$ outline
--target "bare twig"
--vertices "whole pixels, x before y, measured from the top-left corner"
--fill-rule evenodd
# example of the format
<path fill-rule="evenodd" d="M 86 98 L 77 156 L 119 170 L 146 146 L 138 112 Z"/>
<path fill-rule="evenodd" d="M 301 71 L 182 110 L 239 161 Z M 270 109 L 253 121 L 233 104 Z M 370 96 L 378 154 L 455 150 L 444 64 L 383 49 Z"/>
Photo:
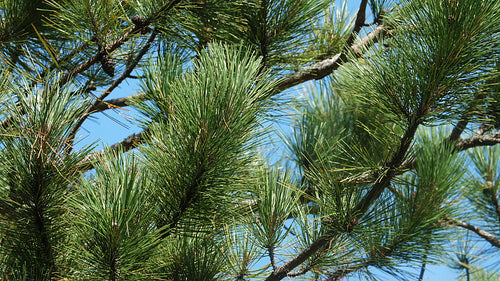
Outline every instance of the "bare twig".
<path fill-rule="evenodd" d="M 81 126 L 88 117 L 92 113 L 92 109 L 96 107 L 117 87 L 121 84 L 135 68 L 142 59 L 149 49 L 152 43 L 156 37 L 156 32 L 154 31 L 144 46 L 137 55 L 135 59 L 127 66 L 125 70 L 120 77 L 113 82 L 87 109 L 85 114 L 80 118 L 73 128 L 68 138 L 73 140 Z"/>
<path fill-rule="evenodd" d="M 452 226 L 456 226 L 464 228 L 473 232 L 487 241 L 493 246 L 499 248 L 500 248 L 500 238 L 497 237 L 493 234 L 488 232 L 483 229 L 465 222 L 452 218 L 447 217 L 449 218 L 444 219 Z"/>

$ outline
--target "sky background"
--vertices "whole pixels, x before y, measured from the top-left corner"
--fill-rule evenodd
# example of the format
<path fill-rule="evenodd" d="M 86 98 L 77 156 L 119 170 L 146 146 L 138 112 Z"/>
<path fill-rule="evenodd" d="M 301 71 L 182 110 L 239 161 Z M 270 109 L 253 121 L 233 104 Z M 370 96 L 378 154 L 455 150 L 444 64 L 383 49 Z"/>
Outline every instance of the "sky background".
<path fill-rule="evenodd" d="M 123 109 L 109 110 L 104 113 L 95 114 L 85 122 L 78 136 L 79 140 L 77 147 L 93 143 L 97 145 L 96 149 L 101 149 L 103 145 L 111 145 L 122 140 L 131 134 L 141 132 L 141 128 L 137 127 L 132 120 L 137 116 L 137 112 L 131 108 L 121 108 Z M 427 265 L 424 280 L 429 281 L 438 281 L 457 280 L 458 276 L 457 272 L 445 266 Z M 140 92 L 140 86 L 137 81 L 125 81 L 109 98 L 114 98 L 132 95 Z M 349 0 L 347 3 L 350 14 L 354 16 L 359 6 L 359 0 Z M 386 280 L 390 281 L 395 279 L 380 272 L 374 272 L 376 276 L 381 277 L 377 280 Z M 293 89 L 287 90 L 291 93 L 295 93 L 299 90 L 304 89 L 304 85 L 300 85 Z M 280 129 L 286 132 L 286 124 L 280 124 Z M 487 247 L 489 246 L 483 243 L 478 245 L 479 248 Z M 357 278 L 347 278 L 344 280 L 357 280 Z M 101 93 L 97 92 L 95 93 L 97 96 Z"/>

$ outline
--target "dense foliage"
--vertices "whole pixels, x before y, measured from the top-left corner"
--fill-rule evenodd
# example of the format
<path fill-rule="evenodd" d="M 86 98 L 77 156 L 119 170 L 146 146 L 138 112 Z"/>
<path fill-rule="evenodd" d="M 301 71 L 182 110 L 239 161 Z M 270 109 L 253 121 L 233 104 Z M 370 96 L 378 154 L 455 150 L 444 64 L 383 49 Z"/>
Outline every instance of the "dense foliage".
<path fill-rule="evenodd" d="M 340 280 L 348 276 L 371 278 L 383 271 L 398 278 L 423 278 L 426 264 L 448 262 L 467 277 L 493 281 L 497 267 L 481 261 L 498 254 L 500 247 L 500 58 L 500 0 L 366 0 L 345 2 L 320 0 L 97 0 L 0 0 L 0 264 L 0 280 Z M 101 112 L 122 111 L 133 108 L 137 114 L 115 123 L 134 122 L 142 131 L 100 151 L 94 143 L 81 145 L 86 120 Z M 139 87 L 117 98 L 118 87 L 128 82 Z M 472 252 L 471 243 L 487 244 L 488 252 Z M 455 257 L 452 241 L 462 241 Z M 352 18 L 347 11 L 357 9 Z"/>

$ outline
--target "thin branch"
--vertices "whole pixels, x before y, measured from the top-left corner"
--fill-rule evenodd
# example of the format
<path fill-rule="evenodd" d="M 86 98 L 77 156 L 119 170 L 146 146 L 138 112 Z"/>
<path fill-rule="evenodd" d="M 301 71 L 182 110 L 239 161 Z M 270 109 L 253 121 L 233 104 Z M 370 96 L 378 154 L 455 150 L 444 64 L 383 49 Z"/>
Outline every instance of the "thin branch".
<path fill-rule="evenodd" d="M 368 1 L 369 0 L 362 0 L 360 4 L 359 10 L 358 10 L 353 30 L 350 35 L 346 42 L 346 46 L 350 46 L 352 44 L 359 33 L 362 27 L 365 26 L 366 9 Z"/>
<path fill-rule="evenodd" d="M 343 268 L 339 269 L 332 273 L 329 278 L 322 280 L 325 281 L 336 281 L 343 280 L 344 277 L 349 274 L 364 268 L 371 266 L 376 265 L 381 263 L 381 259 L 384 260 L 393 254 L 400 244 L 404 243 L 403 237 L 405 237 L 407 233 L 399 236 L 395 238 L 388 244 L 377 247 L 372 248 L 368 254 L 368 257 L 363 261 L 353 265 Z"/>
<path fill-rule="evenodd" d="M 329 244 L 330 239 L 326 236 L 321 236 L 293 258 L 272 272 L 264 281 L 276 281 L 281 280 L 286 277 L 288 273 L 308 259 L 311 256 L 315 253 L 324 248 Z"/>
<path fill-rule="evenodd" d="M 487 241 L 493 246 L 499 248 L 500 248 L 500 238 L 496 237 L 495 235 L 488 232 L 483 229 L 465 222 L 452 218 L 447 217 L 445 221 L 449 222 L 450 225 L 455 226 L 461 227 L 465 229 L 469 230 L 475 233 Z"/>
<path fill-rule="evenodd" d="M 329 247 L 325 247 L 322 251 L 318 253 L 310 260 L 306 266 L 294 272 L 291 272 L 286 275 L 289 277 L 296 277 L 308 273 L 322 256 L 327 252 L 328 248 Z"/>
<path fill-rule="evenodd" d="M 153 31 L 150 37 L 143 48 L 140 51 L 132 62 L 127 66 L 125 70 L 119 78 L 114 81 L 88 108 L 83 116 L 77 122 L 69 135 L 69 139 L 74 139 L 77 133 L 81 126 L 88 117 L 92 113 L 92 109 L 102 102 L 104 98 L 105 98 L 127 78 L 135 68 L 142 59 L 149 49 L 152 43 L 156 37 L 156 31 Z"/>
<path fill-rule="evenodd" d="M 94 106 L 94 107 L 89 111 L 93 113 L 100 112 L 110 109 L 119 108 L 123 107 L 128 106 L 132 103 L 132 101 L 138 100 L 142 100 L 146 97 L 146 93 L 139 93 L 137 94 L 125 97 L 118 98 L 102 101 L 101 101 Z"/>
<path fill-rule="evenodd" d="M 366 213 L 373 202 L 378 199 L 387 186 L 388 186 L 403 162 L 419 125 L 418 121 L 409 125 L 405 133 L 401 139 L 400 145 L 398 149 L 387 163 L 387 170 L 385 174 L 378 182 L 374 183 L 372 187 L 355 207 L 353 213 L 359 217 Z M 322 236 L 299 254 L 271 273 L 265 281 L 276 281 L 285 278 L 290 271 L 302 263 L 318 251 L 325 248 L 330 240 L 330 238 L 327 234 Z"/>
<path fill-rule="evenodd" d="M 410 147 L 412 141 L 418 128 L 419 124 L 417 122 L 413 124 L 410 124 L 401 140 L 400 145 L 398 149 L 394 154 L 391 159 L 387 164 L 388 169 L 385 174 L 378 182 L 374 183 L 370 190 L 366 194 L 357 205 L 354 210 L 360 215 L 364 214 L 368 209 L 372 202 L 373 202 L 381 195 L 384 190 L 390 183 L 393 178 L 397 175 L 397 171 L 401 166 Z"/>
<path fill-rule="evenodd" d="M 116 40 L 100 50 L 98 53 L 88 60 L 84 62 L 70 71 L 62 78 L 60 83 L 64 84 L 72 78 L 86 70 L 90 68 L 94 64 L 98 62 L 105 53 L 109 54 L 117 49 L 131 38 L 135 34 L 143 32 L 151 22 L 159 17 L 163 13 L 169 10 L 181 1 L 179 0 L 174 0 L 167 3 L 159 10 L 153 14 L 145 21 L 143 25 L 134 25 L 131 29 Z"/>
<path fill-rule="evenodd" d="M 337 270 L 331 274 L 329 278 L 327 278 L 322 281 L 337 281 L 342 280 L 342 278 L 351 273 L 367 267 L 373 264 L 371 260 L 366 260 L 366 261 L 341 269 Z"/>
<path fill-rule="evenodd" d="M 273 94 L 277 94 L 287 89 L 302 83 L 315 79 L 320 79 L 330 74 L 340 66 L 349 60 L 346 55 L 339 53 L 331 58 L 318 62 L 302 70 L 287 76 L 280 80 Z M 379 37 L 388 33 L 386 29 L 381 25 L 351 47 L 356 58 L 362 56 L 362 50 L 367 48 L 377 42 Z M 92 113 L 99 112 L 112 108 L 115 106 L 119 107 L 128 105 L 128 101 L 134 98 L 141 98 L 145 97 L 145 94 L 139 94 L 133 96 L 105 101 L 99 101 L 91 110 Z"/>
<path fill-rule="evenodd" d="M 483 135 L 487 132 L 493 129 L 493 126 L 490 124 L 482 124 L 476 133 L 476 135 Z"/>
<path fill-rule="evenodd" d="M 276 270 L 277 266 L 276 265 L 274 252 L 274 248 L 273 246 L 269 246 L 267 247 L 268 253 L 273 270 Z"/>
<path fill-rule="evenodd" d="M 107 151 L 121 151 L 126 152 L 130 150 L 135 148 L 144 142 L 146 134 L 148 133 L 148 130 L 144 130 L 144 131 L 130 135 L 121 141 L 110 146 L 109 148 L 101 150 L 92 154 L 87 155 L 79 164 L 79 169 L 82 171 L 86 171 L 90 170 L 94 168 L 93 163 L 94 160 L 99 158 L 99 156 L 104 154 Z"/>

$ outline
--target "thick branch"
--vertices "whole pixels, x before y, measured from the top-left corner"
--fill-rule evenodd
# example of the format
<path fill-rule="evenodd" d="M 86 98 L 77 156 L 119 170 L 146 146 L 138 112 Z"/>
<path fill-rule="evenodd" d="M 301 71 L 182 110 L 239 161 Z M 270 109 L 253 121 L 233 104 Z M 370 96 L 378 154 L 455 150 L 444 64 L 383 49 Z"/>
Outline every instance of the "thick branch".
<path fill-rule="evenodd" d="M 344 53 L 339 53 L 328 59 L 315 63 L 304 69 L 283 78 L 278 84 L 276 94 L 297 85 L 314 79 L 318 80 L 323 78 L 330 74 L 339 67 L 339 66 L 348 61 L 348 56 Z M 379 37 L 385 35 L 386 31 L 384 26 L 380 25 L 361 40 L 351 46 L 353 53 L 356 57 L 361 57 L 363 48 L 365 49 L 377 42 Z"/>
<path fill-rule="evenodd" d="M 488 232 L 478 227 L 462 221 L 456 219 L 450 218 L 446 218 L 446 222 L 447 220 L 451 225 L 461 227 L 468 230 L 472 231 L 487 241 L 493 246 L 499 248 L 500 248 L 500 238 L 496 237 L 495 235 Z"/>
<path fill-rule="evenodd" d="M 468 123 L 468 120 L 466 119 L 462 120 L 461 119 L 453 129 L 448 138 L 449 141 L 455 141 L 460 139 L 460 135 L 462 134 L 466 127 Z"/>
<path fill-rule="evenodd" d="M 475 135 L 467 139 L 459 139 L 456 144 L 455 147 L 460 151 L 479 146 L 492 146 L 500 143 L 500 131 L 496 131 L 498 132 L 492 134 L 486 135 Z"/>

